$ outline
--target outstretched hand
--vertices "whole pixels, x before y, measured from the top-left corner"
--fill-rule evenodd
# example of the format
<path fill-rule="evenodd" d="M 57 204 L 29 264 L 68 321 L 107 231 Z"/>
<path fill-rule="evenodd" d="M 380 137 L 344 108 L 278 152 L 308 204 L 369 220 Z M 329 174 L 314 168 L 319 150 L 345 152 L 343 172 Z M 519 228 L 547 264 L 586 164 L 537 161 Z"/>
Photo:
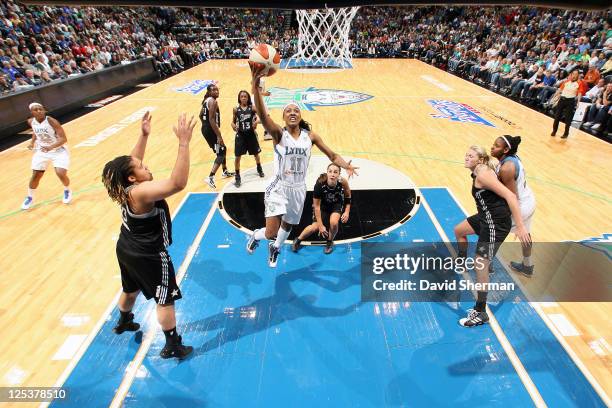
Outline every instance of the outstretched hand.
<path fill-rule="evenodd" d="M 188 123 L 187 121 L 185 112 L 184 114 L 179 115 L 177 123 L 173 128 L 175 134 L 179 140 L 179 143 L 188 143 L 191 139 L 193 130 L 196 124 L 196 120 L 195 122 L 194 117 L 192 115 Z"/>
<path fill-rule="evenodd" d="M 151 130 L 151 124 L 152 114 L 151 116 L 148 110 L 144 115 L 141 120 L 141 129 L 142 135 L 146 137 L 150 134 Z"/>
<path fill-rule="evenodd" d="M 250 66 L 252 77 L 252 82 L 255 87 L 259 87 L 259 80 L 266 75 L 263 72 L 265 68 L 263 64 L 254 64 Z"/>
<path fill-rule="evenodd" d="M 350 178 L 354 175 L 358 175 L 357 169 L 359 169 L 359 167 L 353 166 L 351 164 L 352 160 L 351 159 L 348 163 L 348 167 L 345 169 L 348 175 L 348 178 Z"/>

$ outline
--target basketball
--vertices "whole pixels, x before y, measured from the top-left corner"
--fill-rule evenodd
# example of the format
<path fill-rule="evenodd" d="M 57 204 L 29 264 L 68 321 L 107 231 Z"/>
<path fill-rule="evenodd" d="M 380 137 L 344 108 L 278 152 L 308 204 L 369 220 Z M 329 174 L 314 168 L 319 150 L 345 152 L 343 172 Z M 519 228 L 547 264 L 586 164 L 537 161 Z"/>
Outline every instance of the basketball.
<path fill-rule="evenodd" d="M 263 66 L 263 72 L 265 76 L 272 76 L 280 67 L 280 56 L 274 47 L 268 44 L 259 44 L 250 51 L 249 60 L 249 65 L 258 69 Z"/>

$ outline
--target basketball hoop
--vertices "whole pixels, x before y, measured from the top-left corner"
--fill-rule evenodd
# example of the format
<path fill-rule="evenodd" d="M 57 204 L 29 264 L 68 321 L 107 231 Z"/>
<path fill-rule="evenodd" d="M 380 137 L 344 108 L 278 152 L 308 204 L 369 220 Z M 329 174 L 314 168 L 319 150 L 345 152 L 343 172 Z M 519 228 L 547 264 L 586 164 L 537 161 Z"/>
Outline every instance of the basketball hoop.
<path fill-rule="evenodd" d="M 356 14 L 359 7 L 349 7 L 351 8 L 296 10 L 299 27 L 297 53 L 287 60 L 284 68 L 352 68 L 352 60 L 349 45 L 349 33 L 351 23 Z"/>

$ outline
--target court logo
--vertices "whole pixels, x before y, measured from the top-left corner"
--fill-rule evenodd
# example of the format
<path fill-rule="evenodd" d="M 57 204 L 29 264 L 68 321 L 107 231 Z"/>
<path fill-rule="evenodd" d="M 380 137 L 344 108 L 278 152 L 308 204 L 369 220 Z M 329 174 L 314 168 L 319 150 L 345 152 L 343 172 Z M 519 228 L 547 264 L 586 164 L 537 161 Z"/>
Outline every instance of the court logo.
<path fill-rule="evenodd" d="M 598 237 L 590 237 L 578 242 L 583 245 L 595 250 L 601 252 L 607 256 L 612 261 L 612 233 L 605 233 Z"/>
<path fill-rule="evenodd" d="M 282 108 L 289 103 L 294 103 L 298 105 L 301 110 L 314 111 L 315 107 L 332 106 L 340 106 L 362 102 L 372 98 L 374 96 L 346 90 L 322 89 L 317 89 L 313 87 L 293 89 L 278 88 L 274 87 L 267 90 L 272 94 L 264 98 L 265 103 L 268 109 Z"/>
<path fill-rule="evenodd" d="M 191 93 L 192 95 L 196 95 L 206 90 L 207 87 L 211 84 L 217 85 L 218 81 L 214 80 L 195 80 L 183 86 L 177 88 L 173 88 L 174 91 L 180 92 Z"/>
<path fill-rule="evenodd" d="M 467 104 L 444 100 L 429 99 L 427 101 L 432 107 L 440 112 L 439 114 L 430 114 L 434 118 L 443 118 L 465 123 L 471 123 L 482 124 L 488 126 L 494 127 L 496 126 L 479 115 L 481 113 Z"/>

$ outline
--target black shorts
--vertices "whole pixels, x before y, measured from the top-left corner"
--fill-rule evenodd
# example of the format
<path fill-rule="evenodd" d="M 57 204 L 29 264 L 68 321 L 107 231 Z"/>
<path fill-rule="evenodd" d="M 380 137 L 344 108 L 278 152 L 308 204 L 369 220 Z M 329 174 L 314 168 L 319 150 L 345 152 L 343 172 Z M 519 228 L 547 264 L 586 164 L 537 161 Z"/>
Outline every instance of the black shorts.
<path fill-rule="evenodd" d="M 183 298 L 176 282 L 174 267 L 169 255 L 166 250 L 158 253 L 145 253 L 133 252 L 118 245 L 116 251 L 121 273 L 123 293 L 132 293 L 140 290 L 147 299 L 154 298 L 157 304 L 163 305 L 172 304 L 177 300 Z"/>
<path fill-rule="evenodd" d="M 202 127 L 202 134 L 207 143 L 211 149 L 215 150 L 215 146 L 217 143 L 217 136 L 211 128 L 207 127 Z"/>
<path fill-rule="evenodd" d="M 325 226 L 329 228 L 330 224 L 330 218 L 331 214 L 335 213 L 342 214 L 342 205 L 335 205 L 337 206 L 327 207 L 321 206 L 321 218 L 323 222 L 324 226 Z M 313 223 L 317 223 L 314 207 L 313 208 Z"/>
<path fill-rule="evenodd" d="M 261 149 L 257 139 L 257 136 L 255 132 L 237 132 L 235 138 L 235 156 L 241 156 L 247 153 L 251 155 L 255 155 L 261 152 Z"/>
<path fill-rule="evenodd" d="M 467 221 L 478 236 L 478 240 L 476 248 L 476 254 L 488 259 L 493 259 L 499 248 L 510 232 L 512 225 L 512 220 L 510 215 L 501 217 L 487 217 L 483 214 L 478 213 L 467 218 Z"/>

